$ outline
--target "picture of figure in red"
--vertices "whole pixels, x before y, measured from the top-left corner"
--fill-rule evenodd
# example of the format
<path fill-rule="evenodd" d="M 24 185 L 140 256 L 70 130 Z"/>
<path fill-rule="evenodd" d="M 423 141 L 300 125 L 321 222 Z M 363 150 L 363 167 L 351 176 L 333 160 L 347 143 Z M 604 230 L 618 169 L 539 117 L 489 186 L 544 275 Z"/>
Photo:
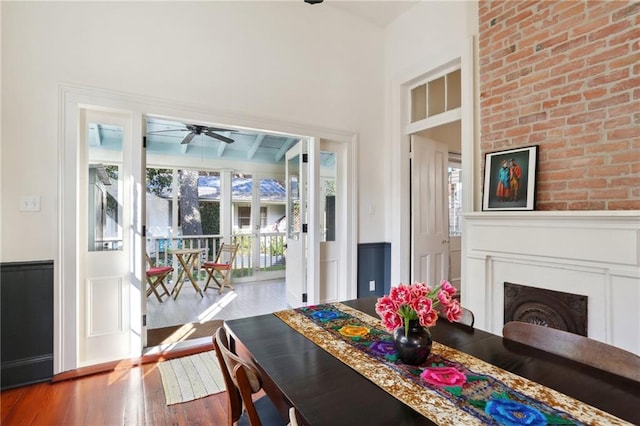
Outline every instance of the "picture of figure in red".
<path fill-rule="evenodd" d="M 521 167 L 516 163 L 514 159 L 511 159 L 510 162 L 509 172 L 510 188 L 510 201 L 517 201 L 519 194 L 518 195 L 519 190 L 521 174 Z"/>

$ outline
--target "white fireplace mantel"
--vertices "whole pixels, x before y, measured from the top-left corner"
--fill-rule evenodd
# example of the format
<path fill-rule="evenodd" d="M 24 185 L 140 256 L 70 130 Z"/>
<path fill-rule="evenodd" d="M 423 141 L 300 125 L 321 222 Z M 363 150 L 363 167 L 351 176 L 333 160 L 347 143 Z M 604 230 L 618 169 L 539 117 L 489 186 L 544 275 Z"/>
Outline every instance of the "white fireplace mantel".
<path fill-rule="evenodd" d="M 560 212 L 477 212 L 465 214 L 463 223 L 462 304 L 475 312 L 477 327 L 500 335 L 504 322 L 504 281 L 512 283 L 588 296 L 588 336 L 640 354 L 640 211 L 565 211 Z"/>

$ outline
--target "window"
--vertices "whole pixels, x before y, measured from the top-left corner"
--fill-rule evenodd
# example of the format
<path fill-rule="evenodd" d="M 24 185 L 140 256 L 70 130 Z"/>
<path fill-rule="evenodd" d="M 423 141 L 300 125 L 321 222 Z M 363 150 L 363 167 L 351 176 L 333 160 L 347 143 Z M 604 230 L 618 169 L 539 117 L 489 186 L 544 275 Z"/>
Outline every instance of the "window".
<path fill-rule="evenodd" d="M 449 164 L 448 171 L 448 180 L 449 216 L 449 237 L 458 237 L 462 235 L 462 192 L 461 173 L 460 162 L 451 160 Z"/>

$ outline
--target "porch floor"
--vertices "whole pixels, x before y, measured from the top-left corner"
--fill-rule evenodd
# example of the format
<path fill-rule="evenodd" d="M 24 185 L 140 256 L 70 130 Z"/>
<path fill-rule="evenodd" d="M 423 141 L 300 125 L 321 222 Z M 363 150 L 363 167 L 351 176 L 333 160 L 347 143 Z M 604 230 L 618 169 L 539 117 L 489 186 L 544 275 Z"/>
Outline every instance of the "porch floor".
<path fill-rule="evenodd" d="M 202 298 L 187 281 L 183 287 L 177 299 L 164 297 L 161 304 L 153 294 L 147 298 L 147 325 L 149 329 L 178 325 L 193 322 L 207 321 L 215 319 L 227 320 L 265 314 L 289 308 L 286 302 L 285 283 L 284 279 L 279 280 L 233 283 L 234 290 L 225 289 L 224 294 L 219 294 L 217 289 L 210 287 Z M 205 288 L 202 282 L 199 287 Z M 170 283 L 169 289 L 173 288 Z"/>

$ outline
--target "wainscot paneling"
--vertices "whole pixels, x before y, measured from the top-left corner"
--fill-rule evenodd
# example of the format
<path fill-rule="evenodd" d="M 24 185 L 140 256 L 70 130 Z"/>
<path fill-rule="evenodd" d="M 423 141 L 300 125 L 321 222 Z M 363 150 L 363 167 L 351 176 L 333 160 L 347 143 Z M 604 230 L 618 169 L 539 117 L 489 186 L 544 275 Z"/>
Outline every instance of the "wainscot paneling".
<path fill-rule="evenodd" d="M 54 276 L 53 261 L 5 262 L 0 265 L 0 301 L 1 323 L 0 351 L 1 355 L 1 388 L 5 389 L 48 380 L 52 377 L 53 371 L 53 282 Z"/>
<path fill-rule="evenodd" d="M 593 338 L 640 354 L 640 211 L 609 211 L 581 212 L 495 212 L 469 213 L 464 216 L 463 272 L 462 281 L 462 304 L 475 312 L 477 327 L 500 335 L 504 322 L 504 282 L 588 296 L 588 336 Z"/>
<path fill-rule="evenodd" d="M 389 292 L 390 288 L 390 272 L 391 244 L 386 242 L 378 243 L 363 243 L 358 245 L 358 297 L 376 296 L 381 296 Z M 374 289 L 371 291 L 370 282 L 374 280 Z"/>

